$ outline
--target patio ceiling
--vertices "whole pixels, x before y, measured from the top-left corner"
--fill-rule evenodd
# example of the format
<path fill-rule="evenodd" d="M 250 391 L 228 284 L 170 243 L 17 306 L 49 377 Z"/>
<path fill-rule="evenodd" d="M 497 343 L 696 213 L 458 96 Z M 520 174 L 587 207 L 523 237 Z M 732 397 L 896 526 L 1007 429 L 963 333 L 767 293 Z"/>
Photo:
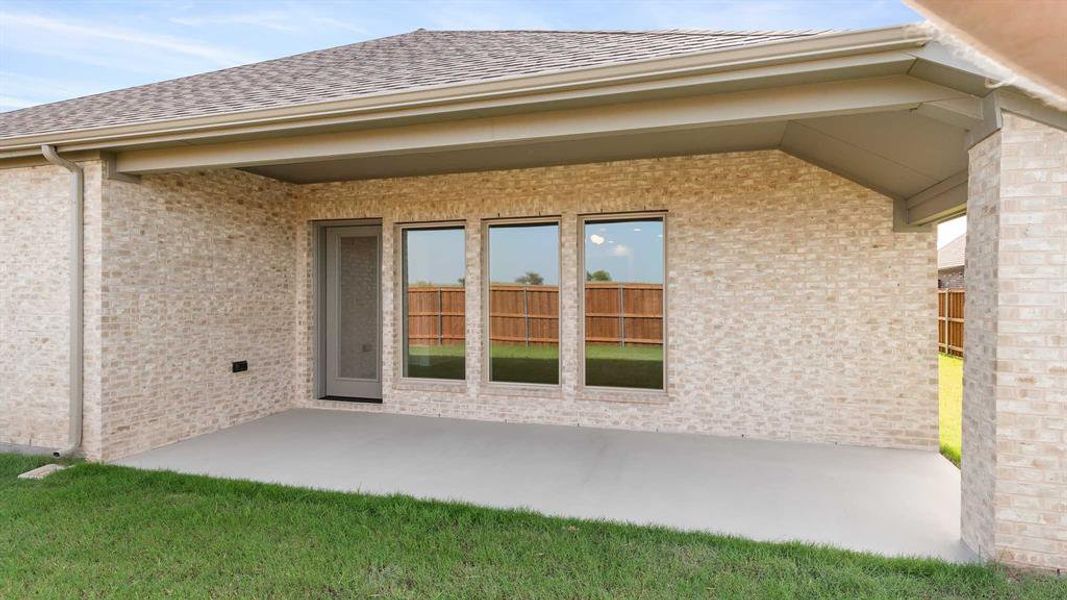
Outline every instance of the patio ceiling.
<path fill-rule="evenodd" d="M 232 167 L 295 183 L 305 183 L 515 168 L 747 150 L 780 149 L 887 195 L 898 203 L 901 223 L 921 224 L 962 210 L 965 203 L 966 142 L 967 131 L 982 123 L 982 102 L 970 94 L 902 73 L 879 76 L 747 89 L 709 93 L 703 88 L 663 98 L 629 95 L 626 102 L 607 103 L 603 98 L 563 102 L 548 110 L 487 109 L 369 124 L 349 124 L 324 131 L 155 147 L 129 149 L 118 154 L 116 166 L 119 172 L 137 174 L 186 169 Z M 936 206 L 908 207 L 907 201 L 935 189 Z"/>
<path fill-rule="evenodd" d="M 965 129 L 926 116 L 914 110 L 895 111 L 742 124 L 600 135 L 573 139 L 493 145 L 453 149 L 443 148 L 318 161 L 249 166 L 244 170 L 293 183 L 306 183 L 533 167 L 630 159 L 754 150 L 778 149 L 830 170 L 895 199 L 910 198 L 966 170 Z"/>

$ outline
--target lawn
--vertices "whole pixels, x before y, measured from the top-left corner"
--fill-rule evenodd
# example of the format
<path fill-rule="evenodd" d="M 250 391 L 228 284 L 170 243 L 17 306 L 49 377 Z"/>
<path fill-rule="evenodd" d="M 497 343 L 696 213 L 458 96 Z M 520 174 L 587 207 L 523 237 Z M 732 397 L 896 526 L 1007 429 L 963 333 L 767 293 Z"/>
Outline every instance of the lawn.
<path fill-rule="evenodd" d="M 589 344 L 586 348 L 586 385 L 624 387 L 650 389 L 662 389 L 662 348 L 654 346 L 622 346 L 615 344 Z M 558 346 L 493 343 L 492 349 L 492 369 L 494 381 L 558 384 Z M 411 377 L 462 379 L 464 375 L 464 346 L 460 344 L 436 346 L 411 346 L 407 374 Z"/>
<path fill-rule="evenodd" d="M 14 475 L 45 462 L 43 458 L 0 454 L 0 598 L 298 597 L 411 598 L 1029 598 L 1065 598 L 1067 583 L 1047 576 L 1021 575 L 997 567 L 952 565 L 930 560 L 892 559 L 796 544 L 768 544 L 702 534 L 554 518 L 398 497 L 373 497 L 137 470 L 84 463 L 40 481 L 17 481 Z"/>
<path fill-rule="evenodd" d="M 959 358 L 941 354 L 939 358 L 939 414 L 940 448 L 943 455 L 958 466 L 960 465 L 962 428 L 961 423 L 962 410 L 963 360 Z"/>

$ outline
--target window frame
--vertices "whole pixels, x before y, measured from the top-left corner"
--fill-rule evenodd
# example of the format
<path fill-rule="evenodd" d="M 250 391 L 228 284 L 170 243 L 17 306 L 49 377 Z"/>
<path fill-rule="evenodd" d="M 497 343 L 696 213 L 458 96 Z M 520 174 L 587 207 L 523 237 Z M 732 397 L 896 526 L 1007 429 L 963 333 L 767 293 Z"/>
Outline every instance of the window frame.
<path fill-rule="evenodd" d="M 577 233 L 578 249 L 577 247 L 578 321 L 578 376 L 577 387 L 580 392 L 586 391 L 597 394 L 619 393 L 659 397 L 666 396 L 669 388 L 668 374 L 669 354 L 669 325 L 668 304 L 669 226 L 668 211 L 656 211 L 625 212 L 609 213 L 586 213 L 578 215 Z M 586 384 L 586 306 L 585 279 L 586 275 L 585 244 L 585 231 L 587 223 L 606 222 L 637 221 L 638 220 L 661 219 L 663 228 L 663 268 L 662 317 L 662 342 L 663 352 L 662 375 L 662 387 L 657 389 L 614 386 L 595 386 Z"/>
<path fill-rule="evenodd" d="M 399 283 L 398 314 L 400 322 L 398 328 L 400 336 L 396 354 L 397 371 L 397 382 L 405 384 L 430 384 L 436 386 L 452 386 L 466 388 L 468 381 L 469 358 L 470 354 L 467 336 L 468 319 L 467 300 L 469 273 L 467 266 L 467 245 L 469 241 L 468 223 L 463 220 L 448 220 L 444 221 L 428 221 L 396 223 L 397 278 Z M 459 229 L 463 230 L 464 282 L 464 377 L 460 379 L 413 377 L 406 375 L 406 351 L 408 347 L 408 323 L 407 312 L 408 308 L 406 248 L 405 239 L 406 232 L 412 230 L 441 230 L 443 229 Z"/>
<path fill-rule="evenodd" d="M 562 353 L 563 347 L 563 284 L 564 280 L 563 261 L 563 220 L 561 215 L 546 215 L 527 217 L 483 219 L 481 233 L 480 256 L 481 274 L 480 281 L 481 285 L 482 351 L 482 370 L 481 383 L 489 387 L 508 389 L 561 390 L 563 381 Z M 496 226 L 557 225 L 557 258 L 559 282 L 557 330 L 557 384 L 541 383 L 497 381 L 492 380 L 492 360 L 490 288 L 491 284 L 490 268 L 490 228 Z"/>

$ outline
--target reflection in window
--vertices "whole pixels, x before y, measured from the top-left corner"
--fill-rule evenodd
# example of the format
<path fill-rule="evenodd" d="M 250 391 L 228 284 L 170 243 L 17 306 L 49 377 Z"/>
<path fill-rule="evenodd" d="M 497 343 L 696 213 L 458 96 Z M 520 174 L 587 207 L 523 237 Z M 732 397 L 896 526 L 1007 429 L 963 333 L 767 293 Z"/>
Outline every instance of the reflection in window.
<path fill-rule="evenodd" d="M 644 217 L 624 220 L 586 220 L 584 224 L 585 320 L 585 385 L 649 389 L 663 389 L 664 227 L 663 217 Z"/>
<path fill-rule="evenodd" d="M 403 375 L 407 377 L 461 380 L 465 378 L 465 262 L 464 229 L 460 227 L 414 229 L 403 229 L 402 256 L 404 287 L 403 301 L 405 329 Z"/>
<path fill-rule="evenodd" d="M 559 384 L 559 227 L 557 223 L 503 224 L 488 226 L 488 248 L 490 381 L 544 384 Z"/>

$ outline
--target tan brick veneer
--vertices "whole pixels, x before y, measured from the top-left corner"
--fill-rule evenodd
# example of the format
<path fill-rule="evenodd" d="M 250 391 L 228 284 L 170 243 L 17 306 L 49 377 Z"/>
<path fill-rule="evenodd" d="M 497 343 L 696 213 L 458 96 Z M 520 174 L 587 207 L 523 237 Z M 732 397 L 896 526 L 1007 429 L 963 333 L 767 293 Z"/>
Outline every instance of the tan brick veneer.
<path fill-rule="evenodd" d="M 929 449 L 937 448 L 935 234 L 892 232 L 892 204 L 887 198 L 783 153 L 769 151 L 302 186 L 298 190 L 300 314 L 303 340 L 299 357 L 302 405 L 479 419 L 565 424 Z M 608 396 L 582 391 L 577 380 L 577 283 L 577 261 L 577 214 L 661 209 L 668 210 L 669 394 L 652 397 L 621 393 Z M 558 390 L 507 390 L 482 383 L 480 261 L 482 218 L 562 215 L 562 384 Z M 310 219 L 383 218 L 384 255 L 391 258 L 383 273 L 385 318 L 385 397 L 382 406 L 317 401 L 312 398 L 312 319 L 305 320 L 311 300 Z M 395 223 L 457 219 L 467 221 L 467 298 L 468 380 L 464 386 L 418 385 L 398 381 L 398 311 Z"/>
<path fill-rule="evenodd" d="M 294 362 L 296 230 L 289 185 L 238 171 L 223 171 L 146 176 L 139 185 L 107 181 L 105 202 L 103 364 L 105 402 L 102 409 L 103 458 L 113 458 L 219 429 L 290 407 L 298 381 Z M 248 360 L 248 372 L 230 373 L 231 361 Z"/>
<path fill-rule="evenodd" d="M 965 541 L 984 556 L 1010 563 L 1067 570 L 1067 133 L 1006 113 L 1003 128 L 971 149 L 969 182 L 963 451 L 962 530 Z"/>
<path fill-rule="evenodd" d="M 87 453 L 94 458 L 113 458 L 210 431 L 293 406 L 324 406 L 444 416 L 934 449 L 937 437 L 934 235 L 892 232 L 892 204 L 887 198 L 780 152 L 770 151 L 303 186 L 293 186 L 233 170 L 146 176 L 139 185 L 99 180 L 99 165 L 91 165 L 88 252 L 87 297 L 93 298 L 87 342 Z M 562 215 L 563 273 L 577 273 L 577 214 L 660 209 L 669 211 L 669 391 L 659 396 L 583 392 L 577 382 L 577 285 L 575 277 L 563 279 L 563 382 L 558 390 L 500 389 L 481 383 L 480 251 L 482 218 Z M 13 225 L 5 219 L 3 276 L 21 286 L 2 295 L 3 330 L 40 328 L 3 339 L 0 367 L 16 376 L 4 380 L 3 441 L 60 446 L 65 433 L 65 233 L 54 222 L 63 217 L 66 178 L 56 167 L 4 170 L 3 205 L 23 215 Z M 331 403 L 312 399 L 310 219 L 377 217 L 384 221 L 385 404 L 377 406 Z M 468 382 L 459 386 L 413 385 L 397 381 L 395 223 L 456 219 L 468 223 Z M 229 373 L 232 360 L 249 360 L 248 373 Z M 21 358 L 34 352 L 48 355 L 42 363 Z M 47 314 L 37 320 L 27 306 Z"/>
<path fill-rule="evenodd" d="M 0 170 L 0 443 L 63 448 L 68 442 L 69 384 L 69 224 L 72 213 L 69 172 L 57 166 L 36 167 Z M 100 377 L 99 369 L 100 317 L 101 163 L 95 162 L 82 163 L 86 176 L 84 217 L 85 229 L 85 371 L 84 376 L 86 449 L 92 456 L 99 453 Z"/>

